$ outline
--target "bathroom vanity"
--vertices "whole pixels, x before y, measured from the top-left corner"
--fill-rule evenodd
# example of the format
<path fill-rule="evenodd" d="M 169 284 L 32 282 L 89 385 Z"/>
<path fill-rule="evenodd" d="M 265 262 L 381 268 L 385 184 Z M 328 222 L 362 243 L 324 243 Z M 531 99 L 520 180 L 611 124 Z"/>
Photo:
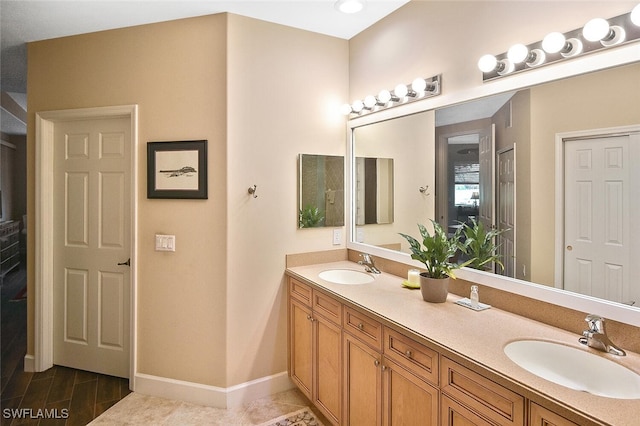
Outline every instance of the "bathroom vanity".
<path fill-rule="evenodd" d="M 294 383 L 334 425 L 418 424 L 423 425 L 632 425 L 640 411 L 640 399 L 620 399 L 598 396 L 568 388 L 543 379 L 521 368 L 508 358 L 503 349 L 510 342 L 527 339 L 556 342 L 610 359 L 640 373 L 640 356 L 631 352 L 624 358 L 598 352 L 580 345 L 575 334 L 494 308 L 477 312 L 454 303 L 462 297 L 450 294 L 446 303 L 436 304 L 423 302 L 420 292 L 401 287 L 404 277 L 385 273 L 373 275 L 373 281 L 363 284 L 339 284 L 318 278 L 321 272 L 329 270 L 363 270 L 362 266 L 350 261 L 331 262 L 287 267 L 286 273 L 289 299 L 289 372 Z"/>

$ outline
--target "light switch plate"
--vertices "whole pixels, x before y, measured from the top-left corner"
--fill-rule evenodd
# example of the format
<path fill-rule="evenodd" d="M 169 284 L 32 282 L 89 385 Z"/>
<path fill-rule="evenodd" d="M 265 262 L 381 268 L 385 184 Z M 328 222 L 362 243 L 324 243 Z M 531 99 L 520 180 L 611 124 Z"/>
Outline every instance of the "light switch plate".
<path fill-rule="evenodd" d="M 175 252 L 175 235 L 171 235 L 155 234 L 155 251 L 168 251 Z"/>
<path fill-rule="evenodd" d="M 333 245 L 340 245 L 342 242 L 342 229 L 338 228 L 337 228 L 333 230 Z"/>

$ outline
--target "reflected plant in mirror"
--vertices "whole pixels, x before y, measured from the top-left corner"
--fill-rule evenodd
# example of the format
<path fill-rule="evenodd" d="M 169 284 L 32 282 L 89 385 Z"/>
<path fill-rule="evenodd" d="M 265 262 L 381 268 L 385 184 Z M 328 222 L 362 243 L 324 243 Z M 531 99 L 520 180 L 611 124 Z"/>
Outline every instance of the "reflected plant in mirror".
<path fill-rule="evenodd" d="M 640 223 L 633 219 L 640 207 L 640 178 L 640 110 L 637 105 L 640 94 L 640 64 L 634 63 L 542 84 L 438 109 L 353 127 L 352 139 L 354 156 L 393 158 L 396 171 L 395 213 L 393 227 L 366 228 L 360 234 L 355 215 L 351 219 L 354 242 L 411 253 L 406 243 L 398 240 L 397 233 L 433 218 L 452 235 L 460 223 L 482 223 L 485 229 L 498 231 L 498 255 L 505 268 L 497 268 L 496 273 L 521 280 L 630 305 L 640 303 L 640 268 L 633 266 L 633 256 L 640 251 Z M 427 183 L 435 196 L 421 196 L 417 189 Z"/>
<path fill-rule="evenodd" d="M 305 154 L 299 154 L 298 179 L 299 191 L 298 204 L 298 227 L 302 229 L 323 227 L 344 226 L 344 189 L 345 185 L 344 174 L 344 156 L 336 156 Z"/>

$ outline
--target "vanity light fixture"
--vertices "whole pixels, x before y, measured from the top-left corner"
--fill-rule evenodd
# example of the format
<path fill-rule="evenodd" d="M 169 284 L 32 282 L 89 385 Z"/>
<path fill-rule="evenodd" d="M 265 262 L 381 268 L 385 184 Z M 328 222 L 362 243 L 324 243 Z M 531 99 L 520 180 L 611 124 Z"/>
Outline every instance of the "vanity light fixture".
<path fill-rule="evenodd" d="M 542 41 L 527 45 L 521 44 L 515 44 L 505 53 L 496 56 L 492 55 L 484 55 L 478 62 L 478 68 L 483 72 L 483 81 L 487 81 L 535 67 L 552 63 L 626 43 L 640 41 L 640 3 L 629 13 L 606 20 L 601 18 L 592 19 L 582 28 L 564 33 L 554 32 L 547 34 Z"/>
<path fill-rule="evenodd" d="M 365 4 L 365 0 L 338 0 L 334 3 L 334 7 L 339 11 L 346 14 L 351 14 L 359 12 L 364 8 Z"/>
<path fill-rule="evenodd" d="M 380 91 L 377 97 L 373 95 L 369 95 L 362 100 L 357 100 L 350 104 L 346 104 L 342 106 L 341 111 L 343 115 L 356 114 L 363 114 L 367 112 L 373 112 L 399 105 L 439 95 L 441 91 L 441 74 L 430 78 L 416 78 L 410 85 L 404 84 L 399 84 L 391 91 L 385 89 Z"/>

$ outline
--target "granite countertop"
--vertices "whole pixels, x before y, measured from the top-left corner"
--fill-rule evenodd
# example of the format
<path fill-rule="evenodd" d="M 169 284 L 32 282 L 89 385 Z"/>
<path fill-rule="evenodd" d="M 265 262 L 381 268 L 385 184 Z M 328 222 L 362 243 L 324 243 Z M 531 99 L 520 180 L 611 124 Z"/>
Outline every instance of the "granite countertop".
<path fill-rule="evenodd" d="M 447 302 L 438 304 L 423 302 L 420 291 L 405 289 L 400 285 L 404 279 L 387 273 L 376 275 L 372 283 L 357 285 L 346 285 L 336 284 L 320 279 L 317 274 L 328 269 L 350 269 L 363 271 L 362 266 L 350 261 L 335 262 L 287 268 L 287 274 L 311 284 L 340 298 L 345 302 L 371 312 L 392 324 L 405 328 L 443 349 L 475 363 L 504 378 L 530 393 L 541 395 L 597 421 L 613 425 L 627 425 L 637 421 L 637 417 L 640 412 L 640 399 L 612 399 L 570 389 L 543 379 L 521 368 L 508 358 L 503 350 L 504 346 L 513 341 L 527 339 L 551 341 L 578 348 L 612 360 L 640 374 L 640 355 L 628 352 L 626 357 L 617 357 L 585 347 L 578 342 L 579 335 L 494 308 L 481 311 L 475 311 L 453 303 L 462 297 L 449 294 Z"/>

